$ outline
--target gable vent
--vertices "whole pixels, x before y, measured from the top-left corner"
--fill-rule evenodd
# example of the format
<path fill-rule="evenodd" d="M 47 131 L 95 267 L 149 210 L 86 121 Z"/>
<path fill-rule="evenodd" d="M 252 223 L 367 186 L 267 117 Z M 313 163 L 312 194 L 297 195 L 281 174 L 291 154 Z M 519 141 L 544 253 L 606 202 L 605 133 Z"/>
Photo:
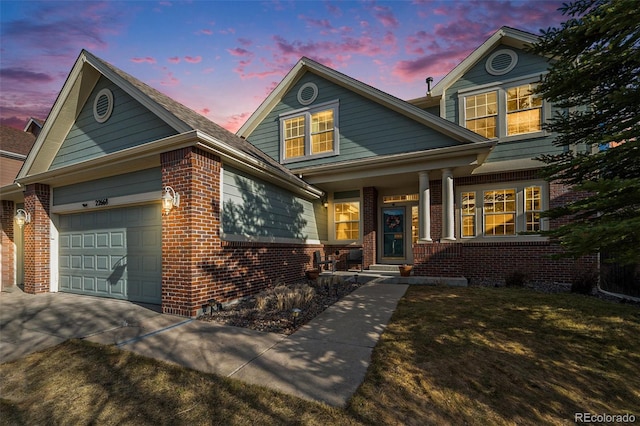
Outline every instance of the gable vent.
<path fill-rule="evenodd" d="M 103 89 L 99 91 L 94 100 L 93 107 L 93 113 L 95 120 L 99 123 L 103 123 L 107 121 L 110 117 L 113 110 L 113 96 L 112 92 L 108 89 Z"/>
<path fill-rule="evenodd" d="M 299 90 L 297 94 L 297 99 L 300 104 L 304 105 L 308 105 L 315 101 L 318 95 L 318 88 L 316 84 L 312 83 L 305 83 Z"/>
<path fill-rule="evenodd" d="M 489 56 L 485 64 L 485 67 L 488 73 L 494 75 L 503 75 L 511 71 L 516 65 L 518 61 L 518 56 L 513 50 L 507 49 L 502 49 L 495 52 Z"/>

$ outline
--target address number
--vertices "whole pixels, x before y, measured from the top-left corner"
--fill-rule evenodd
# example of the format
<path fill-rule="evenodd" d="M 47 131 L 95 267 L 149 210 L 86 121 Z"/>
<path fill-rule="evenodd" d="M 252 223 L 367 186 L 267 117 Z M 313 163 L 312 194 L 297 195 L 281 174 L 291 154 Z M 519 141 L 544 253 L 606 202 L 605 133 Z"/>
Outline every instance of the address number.
<path fill-rule="evenodd" d="M 99 199 L 95 200 L 95 205 L 96 207 L 100 206 L 104 206 L 108 205 L 108 198 L 103 198 L 105 199 Z"/>

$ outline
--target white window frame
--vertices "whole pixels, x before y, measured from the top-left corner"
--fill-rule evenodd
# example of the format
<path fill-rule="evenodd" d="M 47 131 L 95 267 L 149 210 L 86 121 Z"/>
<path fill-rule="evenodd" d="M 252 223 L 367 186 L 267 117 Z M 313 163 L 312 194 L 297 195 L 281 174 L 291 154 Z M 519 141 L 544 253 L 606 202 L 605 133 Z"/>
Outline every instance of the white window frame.
<path fill-rule="evenodd" d="M 510 241 L 517 240 L 521 241 L 547 239 L 538 234 L 524 235 L 519 234 L 526 231 L 525 188 L 537 186 L 541 188 L 541 211 L 545 211 L 549 209 L 549 186 L 548 182 L 541 180 L 532 180 L 530 181 L 522 181 L 463 186 L 456 188 L 456 233 L 458 238 L 467 241 L 471 240 L 496 241 Z M 485 234 L 484 192 L 492 190 L 507 190 L 514 189 L 516 194 L 515 231 L 515 235 L 494 236 Z M 463 236 L 462 229 L 462 193 L 475 192 L 475 236 Z M 543 230 L 548 230 L 548 219 L 541 218 L 540 228 Z"/>
<path fill-rule="evenodd" d="M 345 198 L 335 199 L 331 198 L 328 207 L 328 217 L 329 233 L 328 238 L 330 244 L 343 244 L 343 245 L 360 243 L 362 241 L 363 225 L 363 204 L 362 197 L 357 197 L 353 198 Z M 359 206 L 359 222 L 358 227 L 359 235 L 359 239 L 350 239 L 340 240 L 336 239 L 335 205 L 341 203 L 349 203 L 352 202 L 357 202 Z"/>
<path fill-rule="evenodd" d="M 339 101 L 336 100 L 316 105 L 312 107 L 304 108 L 282 114 L 279 116 L 280 134 L 280 152 L 281 164 L 291 163 L 314 159 L 339 155 L 339 143 L 340 139 L 339 130 Z M 333 150 L 316 154 L 312 154 L 311 147 L 311 117 L 313 114 L 328 110 L 333 110 L 334 139 L 333 142 Z M 301 116 L 305 117 L 304 155 L 291 158 L 286 158 L 285 136 L 285 121 Z"/>
<path fill-rule="evenodd" d="M 508 135 L 507 130 L 507 90 L 516 87 L 528 84 L 536 85 L 540 83 L 540 74 L 537 74 L 504 81 L 497 84 L 493 83 L 474 87 L 469 89 L 461 90 L 458 93 L 458 108 L 459 124 L 466 129 L 466 97 L 473 96 L 493 91 L 497 91 L 497 100 L 498 108 L 496 128 L 496 137 L 491 139 L 497 139 L 500 141 L 512 141 L 546 136 L 547 132 L 543 128 L 539 131 L 514 135 Z M 551 109 L 549 104 L 543 98 L 541 109 L 542 121 L 542 125 L 550 119 L 551 115 Z"/>

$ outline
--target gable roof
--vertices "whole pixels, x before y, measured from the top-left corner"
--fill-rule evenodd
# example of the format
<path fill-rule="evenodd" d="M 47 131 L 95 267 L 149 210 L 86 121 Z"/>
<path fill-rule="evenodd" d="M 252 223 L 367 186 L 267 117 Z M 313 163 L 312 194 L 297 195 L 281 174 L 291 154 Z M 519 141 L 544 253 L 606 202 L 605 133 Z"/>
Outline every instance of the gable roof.
<path fill-rule="evenodd" d="M 100 77 L 104 76 L 118 86 L 182 135 L 192 135 L 198 144 L 255 171 L 264 172 L 277 180 L 302 189 L 309 195 L 321 196 L 322 192 L 306 183 L 253 145 L 125 72 L 85 50 L 82 50 L 53 106 L 44 126 L 17 179 L 25 178 L 32 175 L 46 172 L 76 118 L 79 109 L 77 105 L 84 105 L 93 87 Z"/>
<path fill-rule="evenodd" d="M 32 133 L 16 129 L 8 126 L 2 125 L 0 128 L 0 151 L 9 155 L 16 154 L 24 158 L 30 151 L 35 141 L 35 137 Z"/>
<path fill-rule="evenodd" d="M 538 36 L 528 32 L 505 26 L 498 30 L 454 68 L 432 88 L 430 97 L 434 98 L 442 96 L 448 87 L 449 87 L 464 75 L 468 71 L 477 64 L 480 59 L 499 45 L 502 44 L 521 49 L 538 42 Z M 419 101 L 419 99 L 411 101 L 415 103 Z"/>
<path fill-rule="evenodd" d="M 420 123 L 449 136 L 455 140 L 465 143 L 474 142 L 483 142 L 488 140 L 473 132 L 447 120 L 420 109 L 402 100 L 312 60 L 303 56 L 236 133 L 246 139 L 267 115 L 280 101 L 291 88 L 305 73 L 310 72 L 341 86 Z"/>

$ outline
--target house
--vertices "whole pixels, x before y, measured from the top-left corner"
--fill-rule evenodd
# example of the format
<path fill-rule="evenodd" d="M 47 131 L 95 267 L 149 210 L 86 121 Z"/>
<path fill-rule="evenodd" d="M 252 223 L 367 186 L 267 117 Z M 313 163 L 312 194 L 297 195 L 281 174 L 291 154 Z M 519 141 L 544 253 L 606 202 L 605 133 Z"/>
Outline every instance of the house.
<path fill-rule="evenodd" d="M 11 184 L 14 180 L 34 143 L 36 135 L 28 130 L 23 131 L 7 126 L 2 125 L 0 128 L 0 187 Z"/>
<path fill-rule="evenodd" d="M 281 278 L 293 283 L 313 266 L 313 253 L 318 250 L 337 256 L 339 268 L 350 249 L 362 248 L 364 268 L 412 263 L 416 274 L 434 276 L 464 276 L 471 280 L 504 280 L 509 273 L 522 272 L 537 280 L 568 281 L 577 265 L 574 261 L 554 261 L 547 257 L 560 249 L 534 233 L 550 225 L 538 213 L 574 195 L 567 188 L 538 179 L 536 155 L 555 150 L 540 123 L 551 114 L 551 107 L 529 93 L 548 63 L 522 50 L 535 36 L 503 27 L 434 87 L 430 96 L 405 102 L 307 58 L 302 58 L 235 135 L 88 52 L 82 50 L 15 182 L 0 189 L 3 263 L 24 266 L 2 269 L 3 282 L 23 284 L 27 293 L 61 291 L 160 304 L 163 312 L 194 317 L 212 300 L 223 302 L 252 294 Z"/>

